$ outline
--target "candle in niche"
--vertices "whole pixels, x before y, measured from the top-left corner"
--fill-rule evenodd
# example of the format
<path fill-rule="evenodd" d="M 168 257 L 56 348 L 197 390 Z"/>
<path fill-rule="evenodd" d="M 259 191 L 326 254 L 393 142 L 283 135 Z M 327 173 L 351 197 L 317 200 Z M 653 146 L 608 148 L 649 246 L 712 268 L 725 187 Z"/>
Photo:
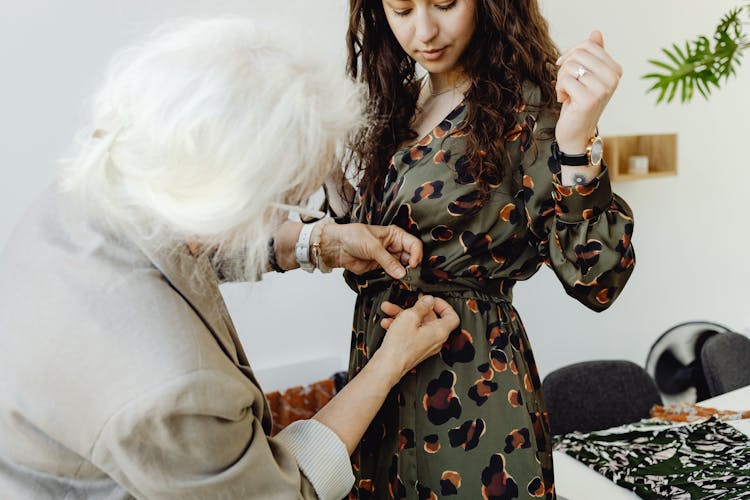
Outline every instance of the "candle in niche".
<path fill-rule="evenodd" d="M 628 166 L 628 173 L 636 175 L 644 175 L 648 174 L 649 164 L 649 157 L 644 155 L 634 155 L 629 157 Z"/>

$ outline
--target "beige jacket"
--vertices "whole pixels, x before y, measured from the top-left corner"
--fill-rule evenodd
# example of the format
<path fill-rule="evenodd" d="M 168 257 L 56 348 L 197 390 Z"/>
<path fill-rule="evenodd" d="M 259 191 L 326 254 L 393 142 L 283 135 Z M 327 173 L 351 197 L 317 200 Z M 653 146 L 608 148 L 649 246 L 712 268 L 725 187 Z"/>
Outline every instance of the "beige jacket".
<path fill-rule="evenodd" d="M 354 482 L 345 446 L 331 430 L 316 421 L 301 421 L 269 439 L 270 419 L 267 404 L 245 356 L 218 289 L 216 274 L 206 259 L 195 259 L 187 250 L 165 254 L 128 239 L 120 239 L 91 223 L 66 196 L 48 191 L 22 221 L 0 258 L 0 499 L 84 499 L 157 498 L 203 499 L 282 498 L 342 498 Z"/>

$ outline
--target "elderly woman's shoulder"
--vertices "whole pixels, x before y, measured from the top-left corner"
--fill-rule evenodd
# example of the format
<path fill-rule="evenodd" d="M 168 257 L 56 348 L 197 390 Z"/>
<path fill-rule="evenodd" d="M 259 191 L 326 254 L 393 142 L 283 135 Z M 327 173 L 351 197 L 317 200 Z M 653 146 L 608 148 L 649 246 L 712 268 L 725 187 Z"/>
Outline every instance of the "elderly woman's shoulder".
<path fill-rule="evenodd" d="M 14 381 L 0 400 L 0 410 L 27 411 L 14 406 L 16 401 L 34 401 L 33 414 L 55 416 L 50 420 L 44 420 L 45 432 L 83 442 L 90 443 L 109 419 L 123 408 L 149 394 L 175 397 L 200 380 L 236 380 L 237 388 L 255 395 L 253 384 L 244 377 L 224 351 L 227 347 L 219 341 L 192 304 L 188 303 L 148 258 L 124 241 L 98 231 L 70 207 L 66 198 L 50 190 L 25 215 L 0 258 L 0 379 Z M 205 396 L 215 402 L 227 394 L 218 391 Z M 77 419 L 75 430 L 69 423 Z"/>
<path fill-rule="evenodd" d="M 229 362 L 193 304 L 188 303 L 147 256 L 132 241 L 102 229 L 83 215 L 69 198 L 50 189 L 44 193 L 22 220 L 0 258 L 0 329 L 7 335 L 16 335 L 24 339 L 13 346 L 36 359 L 57 363 L 66 356 L 73 367 L 77 364 L 99 365 L 104 372 L 129 372 L 128 377 L 133 382 L 142 375 L 153 383 L 212 363 Z"/>

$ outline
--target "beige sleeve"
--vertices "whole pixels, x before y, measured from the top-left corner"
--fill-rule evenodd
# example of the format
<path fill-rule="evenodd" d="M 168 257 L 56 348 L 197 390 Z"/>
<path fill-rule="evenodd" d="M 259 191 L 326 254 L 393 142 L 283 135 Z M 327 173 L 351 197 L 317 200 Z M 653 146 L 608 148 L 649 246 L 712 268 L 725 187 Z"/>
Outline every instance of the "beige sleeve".
<path fill-rule="evenodd" d="M 351 488 L 353 479 L 345 447 L 329 429 L 314 428 L 317 438 L 300 429 L 297 436 L 286 436 L 287 441 L 267 438 L 259 420 L 263 407 L 263 395 L 257 387 L 239 374 L 235 376 L 215 370 L 199 370 L 162 384 L 127 404 L 107 421 L 92 449 L 90 460 L 138 498 L 160 499 L 271 498 L 287 499 L 300 498 L 343 498 Z M 316 465 L 302 467 L 310 478 L 301 472 L 301 464 L 293 448 L 297 442 L 314 442 L 317 446 L 311 450 L 304 446 L 301 458 Z M 338 481 L 330 481 L 331 477 L 346 478 Z"/>

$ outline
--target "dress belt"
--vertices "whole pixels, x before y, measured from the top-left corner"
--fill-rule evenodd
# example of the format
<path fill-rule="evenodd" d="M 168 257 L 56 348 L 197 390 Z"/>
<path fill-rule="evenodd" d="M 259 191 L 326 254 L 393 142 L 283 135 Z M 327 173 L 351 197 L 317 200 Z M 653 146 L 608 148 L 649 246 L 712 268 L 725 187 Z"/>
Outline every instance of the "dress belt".
<path fill-rule="evenodd" d="M 483 285 L 475 279 L 465 278 L 458 278 L 452 281 L 440 281 L 435 283 L 425 282 L 422 278 L 420 267 L 406 269 L 406 276 L 400 280 L 395 280 L 382 271 L 376 274 L 372 273 L 358 277 L 352 276 L 353 280 L 357 282 L 357 292 L 364 295 L 376 294 L 393 287 L 400 287 L 403 292 L 420 292 L 441 297 L 470 298 L 476 298 L 495 303 L 512 303 L 512 293 L 502 293 L 499 284 L 500 280 L 490 280 L 489 286 Z M 496 287 L 490 286 L 497 283 Z"/>

